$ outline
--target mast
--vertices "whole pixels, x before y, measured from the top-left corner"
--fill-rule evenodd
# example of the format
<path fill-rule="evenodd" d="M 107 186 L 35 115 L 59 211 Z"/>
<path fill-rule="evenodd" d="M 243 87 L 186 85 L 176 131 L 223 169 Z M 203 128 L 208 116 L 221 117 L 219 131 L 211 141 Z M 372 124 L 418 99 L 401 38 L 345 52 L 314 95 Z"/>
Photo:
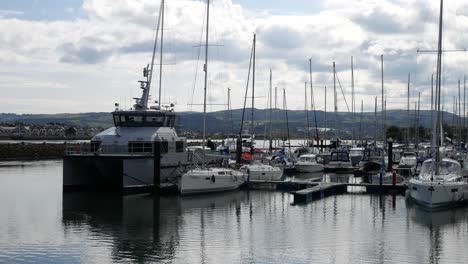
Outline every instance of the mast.
<path fill-rule="evenodd" d="M 386 144 L 385 129 L 386 125 L 385 123 L 385 119 L 384 106 L 385 108 L 384 101 L 384 74 L 383 69 L 384 71 L 383 64 L 383 53 L 381 56 L 381 85 L 382 95 L 381 99 L 382 105 L 382 136 L 383 148 L 385 149 Z"/>
<path fill-rule="evenodd" d="M 203 156 L 202 163 L 202 168 L 205 168 L 206 164 L 205 157 L 206 133 L 206 109 L 207 93 L 207 89 L 208 67 L 208 47 L 209 25 L 209 12 L 210 0 L 207 0 L 207 12 L 206 29 L 205 50 L 205 54 L 204 75 L 204 91 L 203 120 L 203 135 L 202 146 L 203 150 L 202 152 Z"/>
<path fill-rule="evenodd" d="M 434 105 L 434 74 L 432 74 L 431 77 L 431 124 L 435 123 L 434 122 L 433 110 L 434 106 L 433 103 Z"/>
<path fill-rule="evenodd" d="M 290 139 L 289 128 L 288 111 L 287 107 L 286 96 L 285 89 L 283 89 L 283 105 L 285 112 L 286 119 L 287 131 L 288 147 L 291 152 L 291 146 Z"/>
<path fill-rule="evenodd" d="M 362 126 L 363 110 L 363 100 L 361 100 L 361 113 L 360 117 L 359 132 L 359 140 L 361 144 L 362 142 Z"/>
<path fill-rule="evenodd" d="M 458 115 L 457 122 L 458 120 L 457 124 L 458 132 L 458 144 L 462 143 L 461 142 L 461 131 L 462 133 L 461 126 L 461 101 L 460 84 L 460 80 L 458 80 Z"/>
<path fill-rule="evenodd" d="M 328 128 L 327 127 L 328 123 L 327 125 L 327 88 L 325 85 L 324 88 L 325 99 L 324 110 L 324 118 L 325 130 L 324 137 L 325 143 L 326 145 L 327 132 Z"/>
<path fill-rule="evenodd" d="M 255 71 L 256 51 L 256 35 L 254 32 L 253 41 L 253 60 L 252 79 L 252 103 L 251 122 L 251 153 L 253 156 L 253 149 L 254 151 L 253 142 L 255 133 L 254 114 L 254 104 L 255 80 Z"/>
<path fill-rule="evenodd" d="M 352 110 L 353 116 L 354 118 L 355 108 L 355 102 L 354 85 L 354 71 L 353 60 L 353 56 L 351 56 L 351 75 L 352 91 Z"/>
<path fill-rule="evenodd" d="M 336 135 L 337 140 L 338 138 L 338 134 L 336 132 L 337 113 L 338 110 L 337 101 L 336 82 L 336 73 L 335 62 L 333 62 L 333 75 L 334 93 L 334 128 Z M 336 143 L 338 143 L 337 141 Z"/>
<path fill-rule="evenodd" d="M 419 91 L 418 96 L 418 101 L 417 118 L 416 134 L 416 136 L 417 134 L 416 139 L 415 145 L 418 145 L 420 140 L 419 128 L 420 126 L 420 98 L 421 94 Z"/>
<path fill-rule="evenodd" d="M 272 70 L 270 67 L 269 89 L 269 107 L 270 105 L 269 113 L 269 152 L 272 153 L 272 107 L 273 109 L 272 104 Z"/>
<path fill-rule="evenodd" d="M 319 138 L 318 128 L 317 121 L 316 108 L 315 106 L 313 89 L 312 72 L 312 66 L 311 57 L 309 60 L 309 75 L 311 95 L 310 94 L 311 100 L 311 110 L 313 110 L 314 116 L 315 125 L 316 135 L 316 139 L 318 142 Z M 313 139 L 312 141 L 312 146 L 313 144 Z"/>
<path fill-rule="evenodd" d="M 163 46 L 164 20 L 164 6 L 165 0 L 162 0 L 162 4 L 161 9 L 162 9 L 161 22 L 161 31 L 160 50 L 160 54 L 159 81 L 159 96 L 158 101 L 159 107 L 161 110 L 161 99 L 162 81 L 162 72 L 163 50 Z"/>
<path fill-rule="evenodd" d="M 407 132 L 406 130 L 407 145 L 409 148 L 410 136 L 410 72 L 408 75 L 407 93 Z"/>
<path fill-rule="evenodd" d="M 305 102 L 305 110 L 306 116 L 307 134 L 307 144 L 310 144 L 310 130 L 309 115 L 307 98 L 307 82 L 304 82 Z"/>
<path fill-rule="evenodd" d="M 161 5 L 160 7 L 159 14 L 154 42 L 152 57 L 150 66 L 149 70 L 148 67 L 144 69 L 144 74 L 147 78 L 146 86 L 144 88 L 142 82 L 142 87 L 143 91 L 141 99 L 136 102 L 138 103 L 134 106 L 144 109 L 148 109 L 148 102 L 149 94 L 152 82 L 153 71 L 156 51 L 157 49 L 158 38 L 159 34 L 162 15 L 163 9 L 163 5 L 164 1 L 162 0 L 161 1 Z"/>
<path fill-rule="evenodd" d="M 377 147 L 377 95 L 375 98 L 375 108 L 374 117 L 375 121 L 374 126 L 374 145 L 376 149 Z"/>
<path fill-rule="evenodd" d="M 414 124 L 413 122 L 414 128 L 414 143 L 416 146 L 417 142 L 417 103 L 419 102 L 415 101 L 414 104 Z"/>
<path fill-rule="evenodd" d="M 351 76 L 352 94 L 352 103 L 351 101 L 352 107 L 353 124 L 352 127 L 352 143 L 355 139 L 355 133 L 354 135 L 355 129 L 354 123 L 355 113 L 355 101 L 354 84 L 354 71 L 353 60 L 353 56 L 351 56 Z"/>
<path fill-rule="evenodd" d="M 439 29 L 438 41 L 437 72 L 436 76 L 437 80 L 436 88 L 437 98 L 437 117 L 436 122 L 438 128 L 441 121 L 440 105 L 441 93 L 441 75 L 442 53 L 442 34 L 443 12 L 443 0 L 441 0 L 440 5 Z M 439 147 L 442 142 L 439 144 L 437 144 L 437 148 L 435 152 L 436 161 L 435 164 L 435 173 L 437 174 L 439 173 L 439 169 L 440 155 L 438 147 Z M 436 129 L 434 139 L 438 137 L 438 135 L 441 131 L 440 129 Z M 436 143 L 432 145 L 436 148 Z M 432 176 L 431 179 L 432 181 Z"/>
<path fill-rule="evenodd" d="M 467 135 L 466 128 L 466 77 L 464 74 L 464 79 L 463 83 L 464 89 L 464 95 L 463 112 L 463 130 L 465 135 L 464 142 L 465 144 L 466 142 L 466 133 Z"/>

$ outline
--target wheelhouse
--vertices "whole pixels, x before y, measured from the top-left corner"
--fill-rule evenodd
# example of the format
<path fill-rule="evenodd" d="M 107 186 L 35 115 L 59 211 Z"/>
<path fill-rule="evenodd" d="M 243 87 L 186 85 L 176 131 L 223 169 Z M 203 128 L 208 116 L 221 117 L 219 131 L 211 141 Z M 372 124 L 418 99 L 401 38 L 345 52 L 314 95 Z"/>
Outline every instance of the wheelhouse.
<path fill-rule="evenodd" d="M 114 111 L 113 114 L 113 119 L 115 127 L 175 127 L 175 120 L 176 116 L 174 112 L 164 111 Z"/>

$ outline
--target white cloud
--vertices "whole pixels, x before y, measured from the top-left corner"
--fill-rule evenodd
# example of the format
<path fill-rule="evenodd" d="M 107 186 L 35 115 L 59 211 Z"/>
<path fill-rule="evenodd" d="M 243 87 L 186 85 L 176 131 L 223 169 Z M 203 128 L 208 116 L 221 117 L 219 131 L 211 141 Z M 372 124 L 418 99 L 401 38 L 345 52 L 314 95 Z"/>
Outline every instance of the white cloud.
<path fill-rule="evenodd" d="M 287 89 L 290 109 L 303 109 L 303 81 L 308 79 L 308 59 L 313 58 L 314 84 L 318 89 L 315 93 L 317 106 L 323 108 L 324 86 L 332 87 L 332 61 L 336 62 L 341 83 L 350 101 L 350 56 L 354 56 L 357 106 L 363 97 L 367 111 L 373 109 L 373 97 L 380 94 L 380 54 L 385 54 L 385 86 L 389 95 L 388 108 L 405 107 L 399 102 L 406 97 L 406 77 L 409 71 L 414 77 L 415 90 L 427 93 L 429 85 L 428 79 L 434 68 L 435 56 L 430 54 L 416 54 L 417 48 L 432 49 L 436 48 L 438 4 L 421 0 L 400 1 L 394 0 L 363 0 L 359 1 L 323 0 L 321 12 L 308 15 L 302 12 L 273 15 L 269 13 L 247 10 L 229 0 L 213 1 L 210 20 L 210 43 L 223 46 L 210 48 L 209 78 L 211 102 L 225 102 L 226 88 L 231 87 L 234 108 L 242 106 L 253 31 L 257 33 L 257 66 L 256 87 L 259 97 L 267 94 L 269 68 L 273 69 L 274 86 Z M 141 70 L 150 60 L 156 18 L 159 8 L 159 1 L 145 0 L 138 1 L 84 0 L 82 8 L 86 19 L 49 22 L 10 18 L 21 14 L 0 11 L 0 72 L 16 72 L 14 76 L 2 73 L 1 92 L 11 89 L 13 82 L 16 90 L 27 91 L 35 87 L 43 93 L 9 94 L 9 104 L 0 106 L 0 112 L 64 112 L 111 111 L 115 102 L 130 106 L 130 98 L 140 95 L 137 80 L 141 78 Z M 194 92 L 193 102 L 200 103 L 202 99 L 203 50 L 201 49 L 197 80 L 194 84 L 199 48 L 192 47 L 204 42 L 202 31 L 206 5 L 201 1 L 178 0 L 167 2 L 165 28 L 165 63 L 163 77 L 163 101 L 177 101 L 179 111 L 188 109 Z M 444 48 L 462 48 L 467 42 L 468 30 L 464 26 L 468 21 L 467 5 L 459 2 L 446 3 Z M 465 73 L 467 54 L 445 54 L 445 81 L 450 88 Z M 39 104 L 38 98 L 74 103 L 57 104 L 49 107 Z M 339 91 L 340 110 L 345 110 L 344 101 Z M 259 98 L 256 102 L 259 107 L 265 106 L 265 98 Z M 331 89 L 328 95 L 328 110 L 332 109 Z M 153 86 L 153 99 L 157 97 L 157 81 Z M 26 100 L 36 100 L 34 104 L 22 104 Z M 447 93 L 447 98 L 456 93 L 450 89 Z M 429 108 L 426 98 L 423 106 Z M 63 86 L 67 89 L 52 89 Z M 210 107 L 215 110 L 223 107 Z"/>

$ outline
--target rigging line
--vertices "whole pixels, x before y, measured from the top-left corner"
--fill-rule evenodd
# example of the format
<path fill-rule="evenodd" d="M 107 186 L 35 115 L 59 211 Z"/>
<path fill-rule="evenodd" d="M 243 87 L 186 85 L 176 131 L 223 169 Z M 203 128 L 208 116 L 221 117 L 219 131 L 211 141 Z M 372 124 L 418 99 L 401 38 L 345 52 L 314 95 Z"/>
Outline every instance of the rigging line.
<path fill-rule="evenodd" d="M 203 22 L 201 26 L 202 28 L 200 31 L 200 38 L 199 45 L 197 45 L 198 49 L 198 53 L 196 63 L 195 74 L 192 89 L 191 102 L 190 111 L 192 111 L 192 107 L 194 99 L 194 96 L 196 88 L 196 84 L 198 75 L 200 58 L 201 54 L 201 48 L 203 37 L 204 28 L 206 17 L 206 11 L 205 9 L 203 20 Z"/>
<path fill-rule="evenodd" d="M 247 100 L 248 88 L 250 80 L 250 75 L 252 63 L 253 53 L 254 46 L 252 45 L 250 57 L 249 64 L 248 76 L 246 85 L 246 89 L 244 99 L 244 101 L 242 115 L 240 128 L 239 135 L 241 138 L 243 128 L 243 124 L 245 116 L 246 102 Z"/>
<path fill-rule="evenodd" d="M 343 89 L 337 72 L 335 72 L 336 78 L 338 82 L 340 88 L 342 92 L 343 97 L 347 108 L 348 110 L 349 113 L 350 111 L 346 98 L 344 94 L 344 90 Z"/>

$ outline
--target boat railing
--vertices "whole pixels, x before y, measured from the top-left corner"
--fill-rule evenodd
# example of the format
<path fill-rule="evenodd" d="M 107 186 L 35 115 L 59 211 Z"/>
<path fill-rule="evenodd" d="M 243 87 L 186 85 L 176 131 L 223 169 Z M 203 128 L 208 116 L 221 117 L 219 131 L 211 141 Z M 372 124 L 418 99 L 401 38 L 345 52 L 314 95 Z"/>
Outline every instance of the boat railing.
<path fill-rule="evenodd" d="M 199 164 L 201 164 L 203 161 L 203 157 L 201 157 L 201 151 L 200 153 L 194 152 L 188 152 L 189 158 L 189 159 L 195 167 L 195 168 L 200 169 Z"/>
<path fill-rule="evenodd" d="M 88 143 L 82 143 L 78 144 L 70 144 L 65 147 L 65 155 L 94 155 L 107 154 L 130 155 L 139 156 L 146 155 L 150 156 L 153 155 L 153 150 L 152 146 L 150 147 L 134 148 L 130 148 L 124 145 L 114 145 L 106 146 L 108 145 L 100 146 L 96 147 L 95 145 Z"/>

